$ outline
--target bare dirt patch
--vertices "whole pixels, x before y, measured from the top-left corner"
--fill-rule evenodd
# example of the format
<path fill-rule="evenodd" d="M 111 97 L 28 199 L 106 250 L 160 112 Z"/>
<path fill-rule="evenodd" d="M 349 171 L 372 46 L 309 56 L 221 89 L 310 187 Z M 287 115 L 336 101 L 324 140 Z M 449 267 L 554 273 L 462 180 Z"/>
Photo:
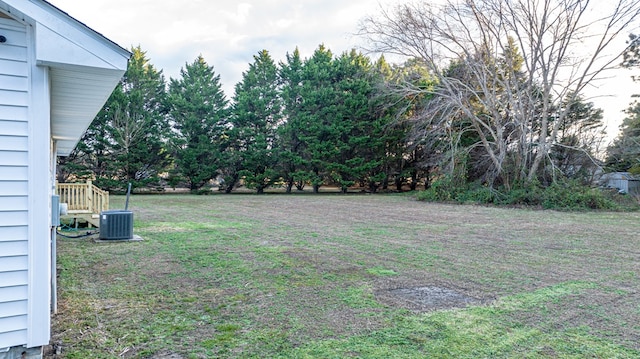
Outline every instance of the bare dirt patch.
<path fill-rule="evenodd" d="M 416 311 L 426 311 L 466 307 L 468 305 L 477 304 L 481 303 L 481 301 L 451 289 L 437 286 L 421 286 L 423 287 L 403 288 L 388 290 L 387 293 L 395 298 L 395 303 L 409 309 Z"/>

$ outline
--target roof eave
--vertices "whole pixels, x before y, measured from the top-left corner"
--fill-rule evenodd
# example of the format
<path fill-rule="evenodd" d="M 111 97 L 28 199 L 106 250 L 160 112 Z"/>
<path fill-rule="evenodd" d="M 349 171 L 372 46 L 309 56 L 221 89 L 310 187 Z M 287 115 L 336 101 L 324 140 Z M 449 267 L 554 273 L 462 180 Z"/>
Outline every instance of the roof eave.
<path fill-rule="evenodd" d="M 69 155 L 82 135 L 106 101 L 126 70 L 131 53 L 70 15 L 44 0 L 0 0 L 0 7 L 17 20 L 34 27 L 36 65 L 50 68 L 51 98 L 51 117 L 52 137 L 57 143 L 58 155 Z"/>

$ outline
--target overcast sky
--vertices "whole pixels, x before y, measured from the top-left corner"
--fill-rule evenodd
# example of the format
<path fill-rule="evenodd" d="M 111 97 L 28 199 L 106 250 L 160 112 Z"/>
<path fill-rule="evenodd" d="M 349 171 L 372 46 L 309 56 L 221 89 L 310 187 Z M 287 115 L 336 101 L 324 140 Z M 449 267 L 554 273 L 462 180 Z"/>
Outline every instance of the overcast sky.
<path fill-rule="evenodd" d="M 125 48 L 139 45 L 145 50 L 153 65 L 163 70 L 166 78 L 179 76 L 180 68 L 201 54 L 220 76 L 228 97 L 232 95 L 234 84 L 240 81 L 242 74 L 260 50 L 267 49 L 276 62 L 283 60 L 287 52 L 291 53 L 297 46 L 304 57 L 308 57 L 323 42 L 335 55 L 358 46 L 361 39 L 353 35 L 357 28 L 358 21 L 366 14 L 375 14 L 381 6 L 389 6 L 399 0 L 250 0 L 240 1 L 216 0 L 183 0 L 179 1 L 147 0 L 48 0 L 54 5 Z"/>
<path fill-rule="evenodd" d="M 362 44 L 362 39 L 354 35 L 361 17 L 378 14 L 380 9 L 392 6 L 402 0 L 246 0 L 242 1 L 212 0 L 47 0 L 51 3 L 88 26 L 125 48 L 140 45 L 156 68 L 162 70 L 168 82 L 169 77 L 177 78 L 181 68 L 201 54 L 221 77 L 221 81 L 228 98 L 232 97 L 234 85 L 241 80 L 242 74 L 253 60 L 253 56 L 263 49 L 267 49 L 276 62 L 283 61 L 287 52 L 291 53 L 298 46 L 303 57 L 309 57 L 321 42 L 336 55 Z M 629 71 L 623 71 L 613 79 L 600 83 L 591 96 L 600 95 L 592 100 L 604 110 L 610 136 L 616 135 L 625 109 L 631 101 L 631 93 L 640 93 L 640 84 L 632 84 Z"/>

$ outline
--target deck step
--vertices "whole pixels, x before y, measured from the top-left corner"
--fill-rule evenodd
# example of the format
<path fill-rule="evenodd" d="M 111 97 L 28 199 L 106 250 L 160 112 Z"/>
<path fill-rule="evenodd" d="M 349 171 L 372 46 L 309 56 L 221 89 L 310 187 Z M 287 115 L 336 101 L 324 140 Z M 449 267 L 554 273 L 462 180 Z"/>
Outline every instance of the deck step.
<path fill-rule="evenodd" d="M 100 216 L 99 214 L 91 213 L 69 213 L 66 215 L 61 216 L 62 221 L 63 220 L 67 219 L 72 219 L 76 221 L 80 220 L 82 222 L 86 222 L 90 224 L 90 225 L 94 227 L 99 228 L 100 222 Z"/>

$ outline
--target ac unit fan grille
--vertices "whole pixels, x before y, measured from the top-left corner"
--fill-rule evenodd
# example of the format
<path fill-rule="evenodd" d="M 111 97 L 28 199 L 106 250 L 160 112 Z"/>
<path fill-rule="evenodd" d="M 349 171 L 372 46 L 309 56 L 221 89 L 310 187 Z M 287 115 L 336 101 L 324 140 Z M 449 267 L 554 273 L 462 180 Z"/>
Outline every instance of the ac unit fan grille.
<path fill-rule="evenodd" d="M 126 239 L 133 239 L 133 212 L 124 210 L 111 210 L 101 212 L 100 217 L 100 233 L 99 238 L 107 240 Z"/>

